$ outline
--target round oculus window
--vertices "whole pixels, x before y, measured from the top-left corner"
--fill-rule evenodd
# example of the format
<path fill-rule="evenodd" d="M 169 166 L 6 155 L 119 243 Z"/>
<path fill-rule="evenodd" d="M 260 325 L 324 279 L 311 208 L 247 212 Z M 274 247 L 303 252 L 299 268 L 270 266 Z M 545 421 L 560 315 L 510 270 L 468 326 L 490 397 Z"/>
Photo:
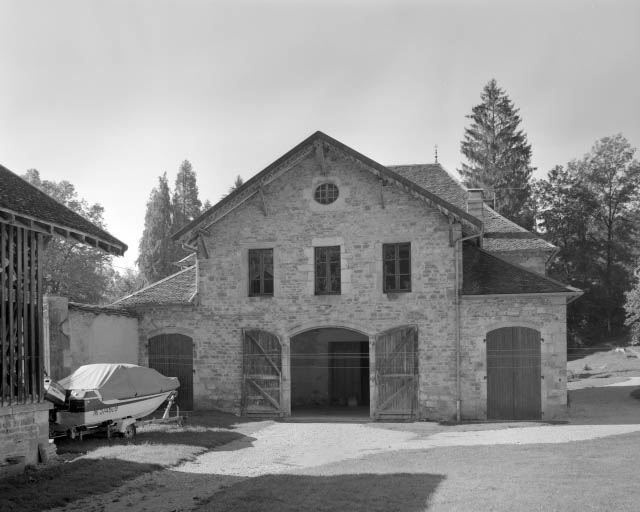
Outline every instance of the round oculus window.
<path fill-rule="evenodd" d="M 315 201 L 321 204 L 326 205 L 330 204 L 334 202 L 338 199 L 339 193 L 339 189 L 335 184 L 331 183 L 323 183 L 315 189 L 314 197 Z"/>

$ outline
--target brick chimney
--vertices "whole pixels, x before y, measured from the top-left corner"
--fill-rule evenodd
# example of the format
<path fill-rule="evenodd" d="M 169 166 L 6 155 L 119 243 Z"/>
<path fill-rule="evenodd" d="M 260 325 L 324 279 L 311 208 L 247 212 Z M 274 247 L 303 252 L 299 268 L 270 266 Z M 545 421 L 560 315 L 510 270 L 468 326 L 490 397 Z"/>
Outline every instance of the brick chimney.
<path fill-rule="evenodd" d="M 467 208 L 467 212 L 480 220 L 484 222 L 484 212 L 483 208 L 484 200 L 484 193 L 483 189 L 468 189 Z"/>

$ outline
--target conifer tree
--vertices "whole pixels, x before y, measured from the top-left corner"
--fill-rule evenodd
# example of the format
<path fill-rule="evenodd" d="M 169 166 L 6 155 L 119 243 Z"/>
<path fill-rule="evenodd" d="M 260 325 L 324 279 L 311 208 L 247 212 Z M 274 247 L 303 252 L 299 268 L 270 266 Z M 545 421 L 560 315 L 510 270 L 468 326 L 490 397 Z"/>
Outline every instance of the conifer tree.
<path fill-rule="evenodd" d="M 158 186 L 152 190 L 147 205 L 144 230 L 139 246 L 139 255 L 136 263 L 147 284 L 151 284 L 172 274 L 177 270 L 172 264 L 173 254 L 173 246 L 170 237 L 172 230 L 172 206 L 166 172 L 159 180 Z"/>
<path fill-rule="evenodd" d="M 198 197 L 198 191 L 196 175 L 191 164 L 188 160 L 184 160 L 179 169 L 176 177 L 173 198 L 173 213 L 174 211 L 173 225 L 174 231 L 177 231 L 200 214 L 202 204 Z"/>
<path fill-rule="evenodd" d="M 484 88 L 481 94 L 482 103 L 473 107 L 471 115 L 467 116 L 473 122 L 465 130 L 464 138 L 461 144 L 461 151 L 467 160 L 459 171 L 467 188 L 484 188 L 486 198 L 495 199 L 495 206 L 499 213 L 528 229 L 533 228 L 533 215 L 528 205 L 531 192 L 529 180 L 534 168 L 530 167 L 531 155 L 531 147 L 524 132 L 520 128 L 521 118 L 505 91 L 498 86 L 496 80 L 492 79 Z"/>
<path fill-rule="evenodd" d="M 179 169 L 176 178 L 172 202 L 173 210 L 172 227 L 170 232 L 175 233 L 198 216 L 201 212 L 202 204 L 198 196 L 198 191 L 196 175 L 191 164 L 188 160 L 184 160 Z M 171 261 L 174 263 L 182 259 L 189 253 L 183 249 L 180 243 L 171 241 Z"/>

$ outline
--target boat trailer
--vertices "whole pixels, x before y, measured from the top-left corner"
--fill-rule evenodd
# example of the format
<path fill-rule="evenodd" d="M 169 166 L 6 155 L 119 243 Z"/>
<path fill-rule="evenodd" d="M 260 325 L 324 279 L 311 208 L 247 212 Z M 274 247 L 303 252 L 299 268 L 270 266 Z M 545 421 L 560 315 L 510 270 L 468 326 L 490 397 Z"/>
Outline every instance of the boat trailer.
<path fill-rule="evenodd" d="M 73 440 L 77 439 L 82 440 L 84 436 L 97 433 L 106 432 L 108 438 L 115 434 L 127 438 L 132 438 L 136 435 L 137 429 L 140 426 L 155 424 L 166 424 L 175 423 L 182 427 L 186 418 L 180 415 L 179 407 L 175 402 L 177 395 L 177 390 L 169 395 L 165 409 L 162 417 L 145 420 L 136 419 L 131 417 L 123 418 L 115 421 L 111 420 L 99 424 L 91 425 L 83 425 L 73 426 L 65 432 L 55 432 L 50 430 L 50 438 L 55 438 L 68 437 Z M 171 408 L 175 405 L 175 414 L 171 416 Z"/>

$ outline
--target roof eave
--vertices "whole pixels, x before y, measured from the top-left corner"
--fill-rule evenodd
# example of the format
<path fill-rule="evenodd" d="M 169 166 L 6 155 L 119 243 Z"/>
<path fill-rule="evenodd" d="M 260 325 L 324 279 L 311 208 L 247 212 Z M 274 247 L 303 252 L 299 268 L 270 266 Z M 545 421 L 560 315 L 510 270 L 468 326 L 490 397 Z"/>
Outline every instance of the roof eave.
<path fill-rule="evenodd" d="M 56 236 L 76 242 L 82 243 L 116 256 L 123 256 L 128 247 L 125 243 L 116 244 L 101 237 L 79 230 L 67 227 L 61 224 L 43 220 L 32 216 L 16 212 L 4 207 L 0 207 L 0 222 L 31 230 L 49 236 Z"/>

